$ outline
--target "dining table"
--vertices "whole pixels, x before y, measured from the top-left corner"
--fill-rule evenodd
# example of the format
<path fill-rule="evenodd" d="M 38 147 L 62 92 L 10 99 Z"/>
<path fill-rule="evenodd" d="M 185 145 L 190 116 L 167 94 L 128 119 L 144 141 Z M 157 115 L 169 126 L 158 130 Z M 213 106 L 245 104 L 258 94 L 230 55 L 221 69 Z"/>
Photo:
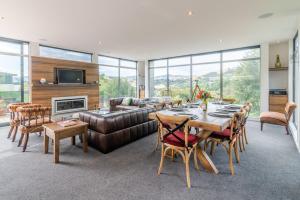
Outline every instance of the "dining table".
<path fill-rule="evenodd" d="M 149 114 L 149 119 L 157 120 L 156 113 L 159 113 L 170 116 L 187 115 L 193 116 L 191 120 L 190 119 L 187 125 L 191 127 L 202 130 L 196 135 L 201 138 L 199 144 L 197 147 L 197 155 L 198 159 L 203 167 L 207 172 L 218 174 L 218 170 L 210 158 L 204 150 L 204 147 L 200 145 L 204 140 L 208 138 L 213 132 L 221 132 L 225 130 L 230 124 L 231 119 L 230 115 L 221 117 L 212 115 L 216 111 L 224 109 L 224 105 L 218 104 L 209 103 L 208 106 L 207 111 L 203 111 L 200 107 L 188 107 L 181 109 L 167 109 L 155 112 Z"/>

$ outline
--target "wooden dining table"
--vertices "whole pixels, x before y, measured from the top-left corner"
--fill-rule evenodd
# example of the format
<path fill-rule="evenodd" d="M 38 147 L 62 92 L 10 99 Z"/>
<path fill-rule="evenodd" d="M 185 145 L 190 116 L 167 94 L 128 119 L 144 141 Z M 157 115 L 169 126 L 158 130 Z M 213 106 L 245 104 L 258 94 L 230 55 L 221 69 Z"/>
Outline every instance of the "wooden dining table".
<path fill-rule="evenodd" d="M 200 146 L 201 141 L 203 141 L 208 137 L 209 137 L 212 132 L 216 131 L 217 132 L 221 132 L 225 130 L 230 124 L 231 118 L 218 117 L 212 116 L 209 115 L 210 112 L 213 112 L 220 108 L 225 107 L 222 105 L 208 104 L 208 109 L 205 113 L 202 109 L 198 108 L 186 108 L 182 111 L 178 112 L 171 109 L 167 110 L 163 110 L 152 113 L 149 114 L 149 118 L 152 119 L 157 120 L 156 118 L 156 114 L 157 112 L 165 115 L 175 116 L 176 115 L 184 115 L 185 113 L 190 114 L 197 116 L 197 118 L 193 119 L 188 122 L 188 126 L 201 129 L 202 131 L 199 132 L 198 136 L 201 138 L 198 147 L 197 152 L 198 152 L 197 156 L 201 164 L 206 171 L 213 173 L 218 174 L 218 171 L 216 167 L 201 145 Z"/>

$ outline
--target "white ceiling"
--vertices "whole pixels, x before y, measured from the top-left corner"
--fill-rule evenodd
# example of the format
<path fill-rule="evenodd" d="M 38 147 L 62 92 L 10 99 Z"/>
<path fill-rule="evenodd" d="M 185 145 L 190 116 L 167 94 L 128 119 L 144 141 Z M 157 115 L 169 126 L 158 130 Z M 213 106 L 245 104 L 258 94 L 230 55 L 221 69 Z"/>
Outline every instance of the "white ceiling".
<path fill-rule="evenodd" d="M 272 42 L 292 38 L 300 24 L 300 0 L 165 0 L 20 0 L 0 0 L 0 16 L 5 18 L 0 23 L 0 36 L 5 37 L 30 41 L 72 49 L 138 60 L 149 59 L 203 52 L 254 45 L 264 42 Z M 258 16 L 269 12 L 275 13 L 272 17 L 258 20 Z M 186 15 L 189 10 L 193 12 L 192 16 Z M 40 41 L 44 38 L 48 41 Z M 218 41 L 222 39 L 222 44 Z"/>

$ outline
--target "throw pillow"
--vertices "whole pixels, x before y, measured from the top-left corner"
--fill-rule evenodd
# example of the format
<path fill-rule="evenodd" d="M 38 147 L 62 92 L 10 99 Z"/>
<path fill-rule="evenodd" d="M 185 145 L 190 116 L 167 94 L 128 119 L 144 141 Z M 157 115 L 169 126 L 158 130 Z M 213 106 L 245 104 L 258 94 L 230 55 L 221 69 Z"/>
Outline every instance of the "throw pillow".
<path fill-rule="evenodd" d="M 128 106 L 130 106 L 132 102 L 132 98 L 128 97 L 124 97 L 126 98 L 123 98 L 121 105 Z"/>

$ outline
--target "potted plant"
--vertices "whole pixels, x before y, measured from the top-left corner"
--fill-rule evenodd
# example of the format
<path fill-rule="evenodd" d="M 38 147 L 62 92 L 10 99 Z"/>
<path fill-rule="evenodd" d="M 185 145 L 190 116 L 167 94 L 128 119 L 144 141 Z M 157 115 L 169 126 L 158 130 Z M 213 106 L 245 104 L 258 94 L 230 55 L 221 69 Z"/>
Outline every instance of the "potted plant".
<path fill-rule="evenodd" d="M 211 94 L 208 91 L 201 89 L 196 96 L 196 98 L 202 101 L 202 104 L 200 106 L 204 112 L 206 112 L 208 108 L 208 99 L 212 98 Z"/>

